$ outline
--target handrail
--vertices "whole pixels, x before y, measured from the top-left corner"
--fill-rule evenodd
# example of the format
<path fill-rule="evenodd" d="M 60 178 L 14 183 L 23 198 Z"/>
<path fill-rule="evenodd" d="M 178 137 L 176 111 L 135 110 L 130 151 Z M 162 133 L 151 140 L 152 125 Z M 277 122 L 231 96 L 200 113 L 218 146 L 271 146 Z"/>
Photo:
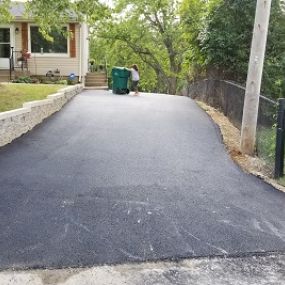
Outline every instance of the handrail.
<path fill-rule="evenodd" d="M 10 80 L 12 80 L 12 70 L 13 72 L 15 68 L 14 63 L 14 47 L 10 46 L 10 53 L 9 62 L 9 66 Z"/>
<path fill-rule="evenodd" d="M 24 69 L 28 71 L 28 59 L 29 59 L 31 55 L 29 52 L 20 50 L 19 51 L 14 49 L 14 47 L 10 47 L 10 59 L 9 57 L 10 80 L 12 80 L 12 72 L 16 70 L 16 68 L 20 68 L 23 72 Z"/>

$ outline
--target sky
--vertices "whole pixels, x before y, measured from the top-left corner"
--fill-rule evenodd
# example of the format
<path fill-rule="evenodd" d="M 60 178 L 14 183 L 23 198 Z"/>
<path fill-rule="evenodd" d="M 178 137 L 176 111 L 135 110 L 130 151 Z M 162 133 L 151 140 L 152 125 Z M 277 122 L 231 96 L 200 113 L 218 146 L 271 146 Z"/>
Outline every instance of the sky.
<path fill-rule="evenodd" d="M 110 7 L 113 7 L 113 0 L 99 0 L 100 2 L 106 4 Z M 13 0 L 11 1 L 18 2 L 25 2 L 28 0 Z"/>
<path fill-rule="evenodd" d="M 106 3 L 104 4 L 112 5 L 113 4 L 113 0 L 100 0 L 101 3 Z M 13 0 L 11 1 L 18 2 L 25 2 L 28 0 Z"/>

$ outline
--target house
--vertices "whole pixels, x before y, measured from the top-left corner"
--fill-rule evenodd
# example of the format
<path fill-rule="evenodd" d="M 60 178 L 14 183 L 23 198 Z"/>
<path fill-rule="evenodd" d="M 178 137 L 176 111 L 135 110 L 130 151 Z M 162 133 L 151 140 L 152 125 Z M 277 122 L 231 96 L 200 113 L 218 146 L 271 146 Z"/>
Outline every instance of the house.
<path fill-rule="evenodd" d="M 70 31 L 72 35 L 67 37 L 55 31 L 52 35 L 55 41 L 51 42 L 46 40 L 39 31 L 39 27 L 30 19 L 24 18 L 24 4 L 17 1 L 11 10 L 11 13 L 14 17 L 13 22 L 5 25 L 0 24 L 0 81 L 7 81 L 8 78 L 23 74 L 28 74 L 32 76 L 53 76 L 54 74 L 61 77 L 65 77 L 74 74 L 80 82 L 83 82 L 88 70 L 89 45 L 88 38 L 88 28 L 85 23 L 81 23 L 74 17 L 70 19 L 69 23 L 62 27 L 65 32 Z"/>

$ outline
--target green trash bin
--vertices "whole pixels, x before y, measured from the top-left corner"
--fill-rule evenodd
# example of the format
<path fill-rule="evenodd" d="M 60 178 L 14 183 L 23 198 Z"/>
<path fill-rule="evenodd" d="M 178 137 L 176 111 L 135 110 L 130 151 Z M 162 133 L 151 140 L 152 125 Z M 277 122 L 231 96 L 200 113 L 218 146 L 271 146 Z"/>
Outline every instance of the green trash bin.
<path fill-rule="evenodd" d="M 130 72 L 127 68 L 123 67 L 113 67 L 112 70 L 112 92 L 115 94 L 127 94 L 129 93 L 128 84 L 128 80 L 130 76 Z"/>

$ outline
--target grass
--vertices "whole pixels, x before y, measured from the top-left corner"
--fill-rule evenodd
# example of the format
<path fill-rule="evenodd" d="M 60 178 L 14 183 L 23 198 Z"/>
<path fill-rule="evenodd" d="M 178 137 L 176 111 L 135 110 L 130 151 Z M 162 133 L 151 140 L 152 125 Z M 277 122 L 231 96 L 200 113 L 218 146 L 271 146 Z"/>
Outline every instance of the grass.
<path fill-rule="evenodd" d="M 258 143 L 258 155 L 264 159 L 269 167 L 272 169 L 272 173 L 273 173 L 275 161 L 275 154 L 276 134 L 276 129 L 274 128 L 261 128 L 263 129 L 258 129 L 257 133 Z M 285 176 L 277 179 L 276 178 L 277 183 L 281 185 L 281 186 L 285 186 Z"/>
<path fill-rule="evenodd" d="M 257 131 L 257 148 L 258 156 L 265 160 L 272 168 L 274 166 L 275 158 L 275 151 L 276 129 L 272 127 L 273 128 L 268 127 L 270 128 L 259 128 Z"/>
<path fill-rule="evenodd" d="M 277 180 L 280 185 L 285 186 L 285 177 L 282 177 Z"/>
<path fill-rule="evenodd" d="M 0 84 L 0 112 L 8 111 L 22 107 L 23 103 L 36 100 L 40 100 L 45 99 L 49 95 L 55 93 L 60 89 L 64 87 L 63 85 L 57 85 L 35 84 L 8 83 L 10 84 Z"/>

